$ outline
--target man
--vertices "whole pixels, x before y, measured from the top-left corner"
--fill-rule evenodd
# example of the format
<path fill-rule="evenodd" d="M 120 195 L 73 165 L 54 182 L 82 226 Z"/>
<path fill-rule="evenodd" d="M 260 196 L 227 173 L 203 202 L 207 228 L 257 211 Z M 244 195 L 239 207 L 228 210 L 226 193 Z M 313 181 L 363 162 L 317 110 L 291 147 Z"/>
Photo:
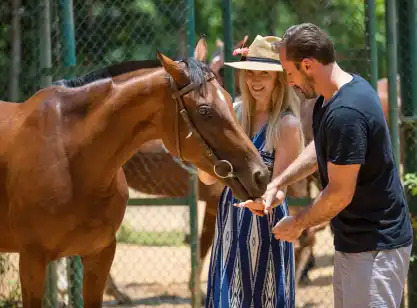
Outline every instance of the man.
<path fill-rule="evenodd" d="M 399 175 L 394 162 L 388 129 L 377 93 L 368 82 L 358 76 L 343 71 L 336 62 L 333 44 L 327 35 L 317 26 L 308 23 L 294 26 L 288 29 L 276 49 L 279 53 L 282 65 L 287 74 L 289 83 L 300 90 L 308 98 L 319 96 L 315 104 L 313 114 L 313 127 L 314 139 L 291 165 L 271 182 L 262 200 L 247 201 L 237 206 L 245 206 L 259 212 L 264 208 L 265 214 L 273 207 L 279 205 L 283 197 L 282 188 L 307 176 L 319 168 L 323 190 L 311 205 L 293 217 L 286 217 L 276 224 L 273 230 L 276 239 L 292 242 L 298 238 L 303 230 L 330 220 L 334 236 L 335 253 L 334 264 L 334 295 L 336 308 L 399 307 L 408 270 L 412 243 L 412 229 L 407 205 Z"/>

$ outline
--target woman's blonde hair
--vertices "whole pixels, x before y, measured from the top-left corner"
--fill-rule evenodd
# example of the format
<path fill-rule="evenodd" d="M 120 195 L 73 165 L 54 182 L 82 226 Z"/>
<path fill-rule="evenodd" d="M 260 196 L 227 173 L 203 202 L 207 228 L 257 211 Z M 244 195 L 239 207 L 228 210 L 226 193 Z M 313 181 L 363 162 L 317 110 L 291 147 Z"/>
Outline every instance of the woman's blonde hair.
<path fill-rule="evenodd" d="M 279 138 L 279 127 L 283 112 L 290 112 L 300 120 L 300 99 L 292 88 L 287 85 L 287 79 L 286 74 L 282 72 L 277 73 L 276 85 L 272 93 L 269 108 L 268 126 L 267 127 L 265 145 L 263 150 L 270 152 L 273 152 Z M 251 122 L 252 116 L 255 110 L 255 101 L 249 90 L 248 86 L 245 79 L 245 70 L 241 70 L 239 74 L 239 83 L 241 94 L 241 101 L 235 105 L 235 109 L 237 118 L 246 134 L 251 137 Z M 301 137 L 301 143 L 302 147 L 300 151 L 304 148 L 304 135 L 302 131 L 302 126 L 300 123 Z"/>

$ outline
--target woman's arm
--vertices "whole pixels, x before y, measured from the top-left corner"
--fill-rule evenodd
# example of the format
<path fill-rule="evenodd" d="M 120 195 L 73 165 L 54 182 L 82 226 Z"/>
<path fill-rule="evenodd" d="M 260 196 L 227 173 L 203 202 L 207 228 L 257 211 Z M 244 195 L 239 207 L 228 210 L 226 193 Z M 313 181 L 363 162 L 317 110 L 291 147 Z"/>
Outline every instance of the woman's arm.
<path fill-rule="evenodd" d="M 281 173 L 285 171 L 288 166 L 297 158 L 302 148 L 302 140 L 301 135 L 302 133 L 300 121 L 293 115 L 287 115 L 282 118 L 278 128 L 279 132 L 279 137 L 275 149 L 275 157 L 273 170 L 272 181 L 281 175 Z M 257 200 L 249 200 L 235 205 L 237 206 L 249 208 L 253 213 L 259 216 L 264 216 L 268 200 L 263 200 L 259 199 Z M 274 206 L 280 205 L 285 197 L 286 186 L 280 186 L 280 191 L 274 192 Z"/>
<path fill-rule="evenodd" d="M 279 139 L 275 148 L 275 160 L 273 172 L 272 181 L 282 174 L 287 168 L 299 155 L 302 149 L 302 142 L 301 133 L 302 135 L 301 125 L 300 121 L 293 115 L 289 114 L 284 116 L 281 120 L 279 128 Z M 284 191 L 286 191 L 287 186 L 279 188 Z"/>

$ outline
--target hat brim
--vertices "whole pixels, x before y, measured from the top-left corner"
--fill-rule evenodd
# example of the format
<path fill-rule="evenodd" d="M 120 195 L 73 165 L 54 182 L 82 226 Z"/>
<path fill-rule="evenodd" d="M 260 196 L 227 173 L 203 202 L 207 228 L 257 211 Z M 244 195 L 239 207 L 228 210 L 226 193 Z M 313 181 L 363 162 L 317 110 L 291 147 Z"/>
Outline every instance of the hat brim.
<path fill-rule="evenodd" d="M 283 72 L 283 67 L 279 64 L 262 62 L 254 61 L 238 61 L 236 62 L 226 62 L 223 64 L 239 69 L 251 70 L 268 71 L 278 71 Z"/>

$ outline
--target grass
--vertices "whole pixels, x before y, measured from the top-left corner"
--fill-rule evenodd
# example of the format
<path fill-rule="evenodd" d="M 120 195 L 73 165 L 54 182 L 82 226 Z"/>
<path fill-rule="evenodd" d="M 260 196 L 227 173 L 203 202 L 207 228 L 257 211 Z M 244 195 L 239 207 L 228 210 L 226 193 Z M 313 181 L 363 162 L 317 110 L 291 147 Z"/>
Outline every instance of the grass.
<path fill-rule="evenodd" d="M 116 238 L 118 243 L 123 243 L 144 246 L 156 246 L 173 247 L 184 246 L 185 233 L 180 231 L 172 232 L 148 232 L 134 231 L 133 228 L 126 224 L 122 224 L 117 233 Z"/>

